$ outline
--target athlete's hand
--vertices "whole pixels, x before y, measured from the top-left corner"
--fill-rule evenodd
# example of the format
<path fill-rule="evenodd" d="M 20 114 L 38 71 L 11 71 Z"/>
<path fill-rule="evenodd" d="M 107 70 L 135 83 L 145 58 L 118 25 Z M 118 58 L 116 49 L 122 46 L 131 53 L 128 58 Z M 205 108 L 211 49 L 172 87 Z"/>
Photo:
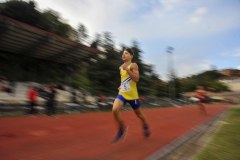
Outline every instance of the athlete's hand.
<path fill-rule="evenodd" d="M 124 64 L 122 66 L 123 71 L 124 70 L 128 70 L 128 65 Z"/>

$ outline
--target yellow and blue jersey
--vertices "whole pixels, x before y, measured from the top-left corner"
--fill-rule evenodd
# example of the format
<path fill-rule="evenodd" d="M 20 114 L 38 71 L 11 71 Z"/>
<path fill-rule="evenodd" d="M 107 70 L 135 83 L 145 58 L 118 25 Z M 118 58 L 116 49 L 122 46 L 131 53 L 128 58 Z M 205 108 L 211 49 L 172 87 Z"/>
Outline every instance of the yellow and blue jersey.
<path fill-rule="evenodd" d="M 121 80 L 121 84 L 119 92 L 119 95 L 121 95 L 127 100 L 132 100 L 139 99 L 138 95 L 137 86 L 136 82 L 132 80 L 132 79 L 127 72 L 127 71 L 122 69 L 122 67 L 118 68 L 120 69 Z M 128 67 L 128 69 L 130 69 L 132 62 Z"/>

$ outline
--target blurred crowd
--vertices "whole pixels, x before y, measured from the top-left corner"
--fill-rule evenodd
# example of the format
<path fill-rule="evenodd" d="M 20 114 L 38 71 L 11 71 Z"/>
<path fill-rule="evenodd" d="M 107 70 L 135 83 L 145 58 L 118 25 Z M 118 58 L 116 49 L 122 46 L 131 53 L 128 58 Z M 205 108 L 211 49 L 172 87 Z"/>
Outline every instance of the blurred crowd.
<path fill-rule="evenodd" d="M 34 82 L 12 82 L 7 79 L 3 77 L 0 77 L 0 110 L 4 105 L 6 109 L 6 107 L 10 106 L 14 106 L 20 108 L 21 105 L 27 107 L 27 113 L 32 114 L 39 112 L 36 110 L 43 108 L 46 112 L 46 114 L 51 115 L 55 114 L 58 107 L 67 109 L 74 105 L 80 107 L 80 105 L 84 106 L 91 105 L 96 107 L 99 98 L 90 94 L 84 90 L 82 90 L 67 86 L 58 84 L 42 84 Z"/>
<path fill-rule="evenodd" d="M 39 113 L 39 109 L 48 115 L 53 115 L 57 113 L 57 111 L 62 110 L 69 112 L 73 112 L 76 111 L 80 112 L 90 110 L 90 111 L 111 110 L 113 102 L 115 98 L 114 96 L 107 96 L 103 94 L 96 95 L 94 96 L 82 89 L 79 89 L 64 85 L 51 83 L 49 84 L 42 84 L 34 82 L 16 82 L 8 80 L 4 77 L 0 76 L 0 110 L 2 111 L 3 106 L 9 107 L 10 106 L 15 106 L 15 108 L 19 108 L 19 106 L 24 106 L 26 109 L 28 114 L 32 114 Z M 141 101 L 143 107 L 162 107 L 176 105 L 185 105 L 193 103 L 197 100 L 194 96 L 195 92 L 191 92 L 183 94 L 183 98 L 179 99 L 170 99 L 167 97 L 158 98 L 160 97 L 142 96 L 139 97 Z M 221 93 L 217 96 L 209 92 L 207 98 L 208 102 L 225 101 L 239 103 L 239 94 L 233 93 Z M 128 109 L 131 107 L 127 106 L 123 109 Z"/>

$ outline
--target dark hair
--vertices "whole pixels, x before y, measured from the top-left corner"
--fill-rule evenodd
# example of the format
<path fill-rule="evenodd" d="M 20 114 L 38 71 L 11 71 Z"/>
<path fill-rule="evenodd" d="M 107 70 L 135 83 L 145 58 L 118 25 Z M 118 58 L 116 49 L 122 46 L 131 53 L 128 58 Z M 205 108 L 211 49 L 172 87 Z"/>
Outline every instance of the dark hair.
<path fill-rule="evenodd" d="M 134 53 L 132 49 L 131 48 L 127 48 L 124 50 L 128 52 L 133 56 L 134 56 Z"/>

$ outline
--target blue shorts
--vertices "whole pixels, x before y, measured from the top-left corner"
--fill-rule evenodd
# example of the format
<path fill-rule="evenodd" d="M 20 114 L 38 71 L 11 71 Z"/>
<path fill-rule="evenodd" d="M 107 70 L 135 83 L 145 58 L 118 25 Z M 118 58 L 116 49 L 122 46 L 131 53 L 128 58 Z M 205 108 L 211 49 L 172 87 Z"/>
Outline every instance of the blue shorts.
<path fill-rule="evenodd" d="M 126 100 L 122 95 L 118 95 L 117 98 L 123 102 L 125 106 L 126 102 L 128 102 L 130 104 L 133 110 L 136 110 L 140 108 L 140 100 L 139 99 L 131 100 Z"/>

